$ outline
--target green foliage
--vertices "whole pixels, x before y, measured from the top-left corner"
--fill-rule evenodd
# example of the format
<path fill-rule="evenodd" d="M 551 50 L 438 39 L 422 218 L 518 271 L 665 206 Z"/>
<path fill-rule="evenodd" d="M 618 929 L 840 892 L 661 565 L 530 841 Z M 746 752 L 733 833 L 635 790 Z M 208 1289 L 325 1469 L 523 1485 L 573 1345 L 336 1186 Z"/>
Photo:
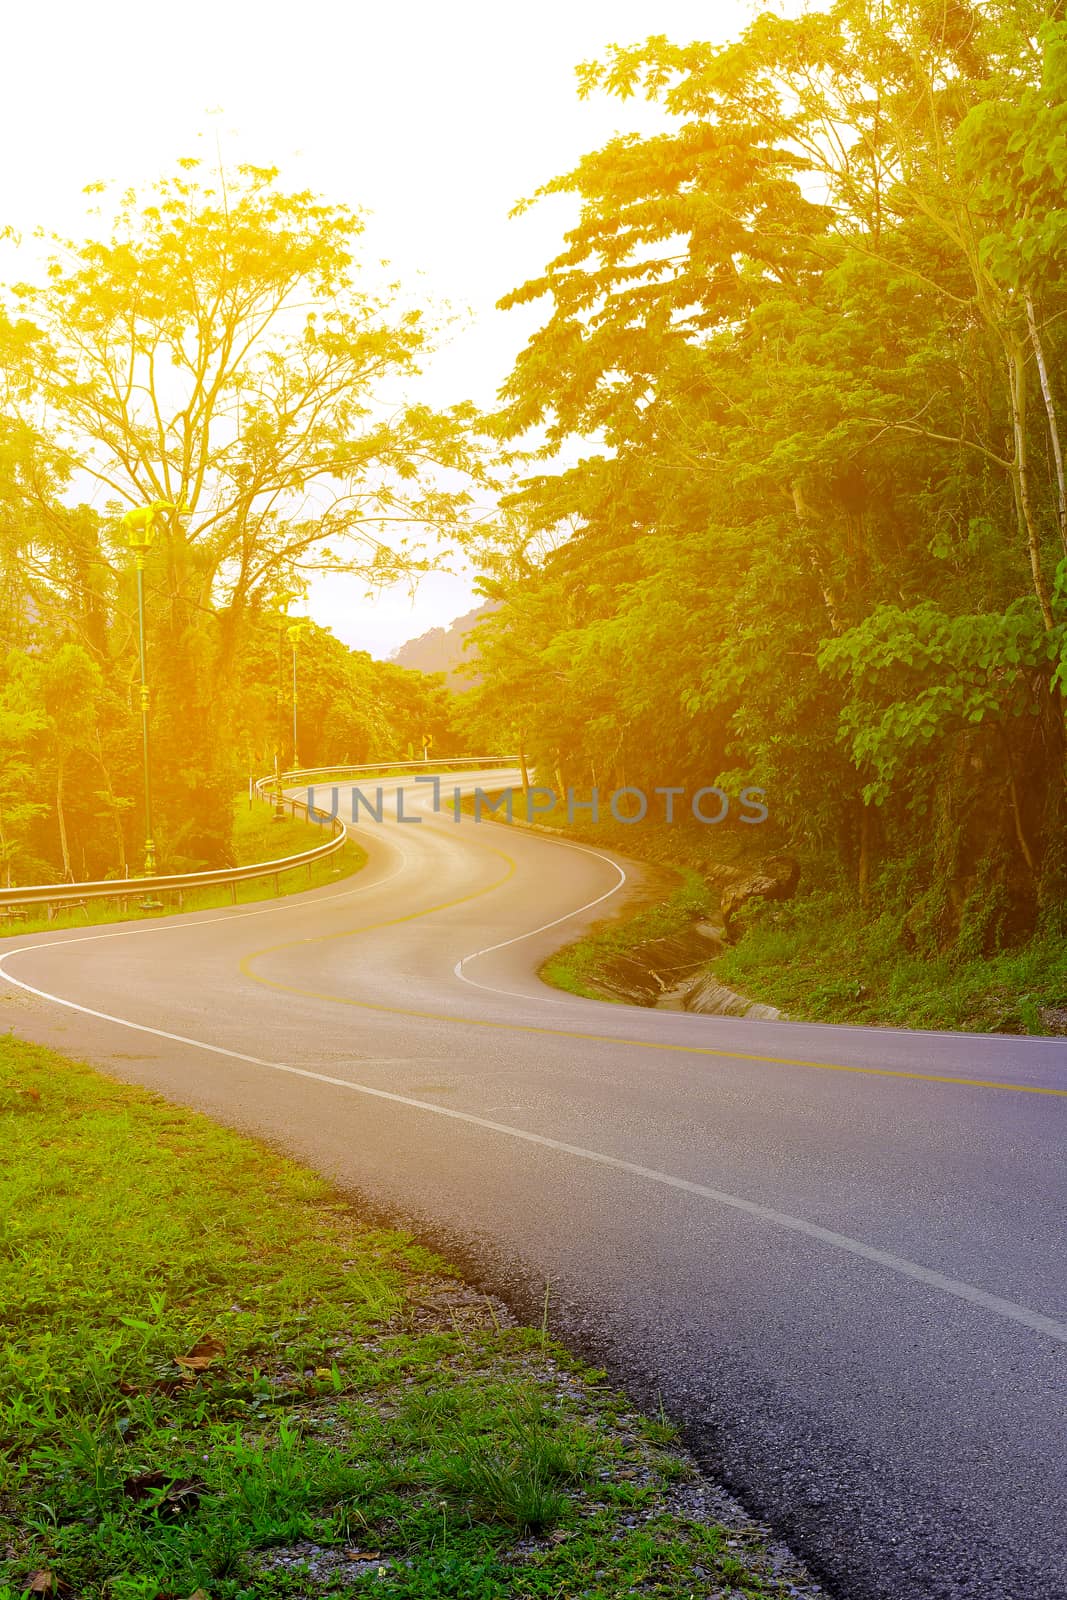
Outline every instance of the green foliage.
<path fill-rule="evenodd" d="M 753 918 L 740 941 L 715 960 L 715 974 L 747 997 L 778 1006 L 789 1018 L 868 1025 L 981 1032 L 1044 1033 L 1058 1031 L 1067 1015 L 1067 965 L 1062 931 L 1040 933 L 1023 948 L 997 951 L 996 920 L 1004 915 L 1006 891 L 995 879 L 978 883 L 966 909 L 957 946 L 947 951 L 909 947 L 902 932 L 909 901 L 889 892 L 887 883 L 876 886 L 877 914 L 865 915 L 842 893 L 823 890 L 785 906 L 768 906 Z"/>
<path fill-rule="evenodd" d="M 1005 612 L 951 617 L 929 600 L 907 612 L 891 604 L 877 607 L 865 621 L 821 646 L 818 664 L 846 681 L 848 692 L 841 713 L 841 733 L 857 770 L 875 774 L 864 790 L 864 799 L 882 802 L 889 798 L 901 768 L 917 754 L 965 726 L 992 723 L 1006 734 L 1012 718 L 1035 714 L 1032 675 L 1037 668 L 1044 676 L 1061 649 L 1065 628 L 1046 633 L 1033 600 L 1015 601 Z"/>
<path fill-rule="evenodd" d="M 43 624 L 34 629 L 25 647 L 0 660 L 0 876 L 17 883 L 124 876 L 127 861 L 137 861 L 142 836 L 140 710 L 108 685 L 114 673 L 124 669 L 125 629 L 106 630 L 99 655 L 68 639 L 60 644 Z M 266 614 L 249 620 L 244 646 L 226 687 L 230 706 L 224 751 L 226 784 L 205 829 L 202 808 L 188 809 L 186 785 L 207 780 L 182 735 L 189 708 L 163 709 L 153 721 L 155 828 L 162 870 L 187 871 L 231 862 L 242 845 L 232 834 L 232 792 L 250 777 L 269 773 L 277 750 L 283 767 L 292 763 L 292 658 L 283 616 Z M 458 749 L 450 696 L 440 681 L 348 649 L 327 630 L 311 625 L 298 646 L 298 726 L 304 764 L 362 763 L 403 758 L 410 750 L 447 755 Z"/>
<path fill-rule="evenodd" d="M 308 1594 L 481 1597 L 623 1594 L 648 1583 L 667 1600 L 684 1600 L 708 1580 L 784 1600 L 790 1579 L 754 1528 L 726 1532 L 672 1511 L 671 1486 L 694 1467 L 655 1448 L 661 1437 L 538 1332 L 501 1326 L 491 1307 L 472 1303 L 445 1267 L 402 1235 L 372 1230 L 314 1174 L 199 1117 L 35 1047 L 0 1039 L 0 1116 L 8 1159 L 0 1172 L 0 1598 L 18 1600 L 31 1573 L 45 1569 L 81 1600 L 148 1600 L 202 1590 L 216 1600 Z M 553 1535 L 519 1542 L 523 1528 Z"/>
<path fill-rule="evenodd" d="M 544 318 L 517 360 L 490 428 L 513 447 L 525 473 L 504 505 L 510 524 L 486 588 L 498 607 L 477 631 L 485 679 L 462 707 L 472 726 L 517 727 L 539 771 L 579 784 L 760 784 L 787 843 L 817 863 L 816 877 L 866 894 L 873 873 L 923 841 L 922 886 L 939 889 L 949 943 L 980 860 L 1005 861 L 1011 915 L 989 917 L 1011 939 L 1067 891 L 1058 845 L 1067 827 L 1064 709 L 1067 686 L 1067 497 L 1058 466 L 1067 329 L 1063 82 L 1067 23 L 1042 1 L 932 10 L 920 0 L 873 9 L 860 0 L 834 0 L 825 10 L 787 18 L 763 10 L 737 42 L 676 44 L 659 35 L 581 68 L 581 92 L 647 96 L 664 112 L 661 133 L 615 139 L 541 192 L 574 196 L 581 210 L 552 262 L 501 304 L 542 306 Z"/>
<path fill-rule="evenodd" d="M 123 802 L 136 792 L 137 602 L 121 513 L 150 501 L 164 505 L 144 569 L 161 841 L 175 861 L 223 863 L 229 853 L 229 801 L 245 752 L 233 750 L 252 720 L 243 698 L 255 692 L 247 662 L 262 620 L 319 571 L 345 572 L 378 583 L 426 570 L 419 542 L 429 530 L 464 533 L 472 483 L 484 470 L 470 440 L 468 407 L 438 413 L 415 401 L 397 406 L 394 387 L 413 378 L 434 337 L 425 314 L 365 287 L 357 255 L 363 218 L 308 193 L 286 193 L 274 170 L 247 166 L 212 179 L 187 160 L 144 195 L 123 195 L 86 242 L 59 240 L 43 283 L 13 285 L 0 312 L 0 568 L 5 642 L 61 660 L 67 646 L 86 650 L 101 676 L 92 707 L 69 700 L 63 720 L 81 742 L 63 751 L 57 733 L 48 746 L 53 761 L 94 794 L 96 816 L 71 814 L 71 840 L 60 839 L 64 875 L 83 875 L 81 855 L 122 868 L 130 830 Z M 369 743 L 405 720 L 402 701 L 420 723 L 425 709 L 400 676 L 367 670 L 361 675 L 371 711 L 345 715 L 328 736 L 335 744 Z M 104 513 L 63 504 L 75 471 L 94 479 L 104 496 Z M 404 746 L 427 730 L 404 726 Z"/>

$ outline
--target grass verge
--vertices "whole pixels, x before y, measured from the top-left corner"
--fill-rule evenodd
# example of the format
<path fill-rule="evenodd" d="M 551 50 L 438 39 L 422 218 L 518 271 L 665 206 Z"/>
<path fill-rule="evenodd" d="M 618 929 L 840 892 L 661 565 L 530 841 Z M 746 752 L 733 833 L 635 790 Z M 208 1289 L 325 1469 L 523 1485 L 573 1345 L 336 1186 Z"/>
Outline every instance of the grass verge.
<path fill-rule="evenodd" d="M 127 909 L 118 901 L 88 901 L 84 908 L 59 911 L 50 922 L 45 915 L 22 918 L 0 915 L 0 937 L 33 932 L 158 917 L 180 911 L 195 911 L 254 902 L 328 884 L 361 870 L 367 855 L 350 837 L 338 852 L 307 867 L 291 868 L 279 874 L 277 891 L 272 877 L 235 884 L 236 902 L 227 884 L 194 890 L 164 892 L 162 910 L 143 910 L 137 905 L 137 882 L 133 882 Z M 234 800 L 233 848 L 236 864 L 270 861 L 306 851 L 324 842 L 328 832 L 322 826 L 289 816 L 275 821 L 271 805 L 257 800 L 250 806 L 246 795 Z"/>
<path fill-rule="evenodd" d="M 713 962 L 713 970 L 724 983 L 786 1011 L 791 1019 L 916 1028 L 1040 1035 L 1067 1031 L 1067 940 L 1055 933 L 1039 936 L 1023 947 L 975 958 L 910 952 L 902 946 L 898 908 L 866 917 L 839 895 L 815 892 L 794 902 L 757 908 L 742 938 Z"/>
<path fill-rule="evenodd" d="M 863 914 L 852 896 L 831 889 L 808 890 L 789 903 L 754 903 L 746 909 L 742 937 L 706 965 L 722 983 L 750 1000 L 777 1007 L 793 1020 L 929 1029 L 1042 1035 L 1067 1033 L 1067 939 L 1056 930 L 1038 935 L 1024 946 L 987 955 L 935 954 L 908 950 L 900 936 L 907 902 L 876 885 L 871 897 L 878 911 Z M 609 1000 L 610 967 L 622 957 L 637 955 L 648 941 L 684 931 L 696 917 L 713 917 L 718 898 L 701 875 L 711 863 L 741 864 L 743 842 L 736 833 L 715 835 L 713 852 L 708 843 L 709 830 L 683 826 L 627 826 L 609 818 L 558 828 L 554 813 L 547 830 L 584 843 L 610 848 L 682 874 L 684 884 L 659 903 L 594 927 L 579 941 L 550 956 L 540 971 L 546 982 L 578 995 Z"/>
<path fill-rule="evenodd" d="M 514 1327 L 503 1308 L 468 1289 L 441 1263 L 402 1235 L 365 1226 L 349 1204 L 314 1175 L 255 1142 L 40 1048 L 0 1038 L 0 1102 L 7 1159 L 0 1173 L 0 1306 L 0 1600 L 31 1593 L 41 1600 L 250 1600 L 254 1596 L 379 1596 L 503 1600 L 507 1597 L 796 1597 L 817 1593 L 789 1557 L 693 1469 L 666 1418 L 645 1418 L 536 1330 Z"/>
<path fill-rule="evenodd" d="M 687 868 L 682 872 L 683 882 L 663 900 L 592 928 L 579 940 L 562 948 L 547 959 L 539 971 L 545 982 L 577 995 L 626 1003 L 625 995 L 612 995 L 609 987 L 614 980 L 612 969 L 622 960 L 637 955 L 651 942 L 685 934 L 697 919 L 709 916 L 716 902 L 715 895 L 697 873 Z"/>

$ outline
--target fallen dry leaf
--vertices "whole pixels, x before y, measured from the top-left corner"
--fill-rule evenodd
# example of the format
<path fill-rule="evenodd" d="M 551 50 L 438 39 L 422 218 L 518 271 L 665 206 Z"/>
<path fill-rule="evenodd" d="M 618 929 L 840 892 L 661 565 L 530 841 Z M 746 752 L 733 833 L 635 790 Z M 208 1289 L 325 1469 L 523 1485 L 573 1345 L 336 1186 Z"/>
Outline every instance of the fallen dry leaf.
<path fill-rule="evenodd" d="M 354 1549 L 345 1549 L 343 1553 L 346 1558 L 353 1561 L 378 1561 L 381 1557 L 381 1551 L 365 1551 Z"/>
<path fill-rule="evenodd" d="M 25 1583 L 22 1594 L 44 1599 L 58 1595 L 58 1586 L 51 1570 L 41 1569 L 30 1574 Z"/>
<path fill-rule="evenodd" d="M 219 1341 L 209 1336 L 204 1336 L 186 1355 L 174 1357 L 175 1363 L 186 1372 L 198 1372 L 207 1369 L 225 1354 L 225 1346 Z"/>

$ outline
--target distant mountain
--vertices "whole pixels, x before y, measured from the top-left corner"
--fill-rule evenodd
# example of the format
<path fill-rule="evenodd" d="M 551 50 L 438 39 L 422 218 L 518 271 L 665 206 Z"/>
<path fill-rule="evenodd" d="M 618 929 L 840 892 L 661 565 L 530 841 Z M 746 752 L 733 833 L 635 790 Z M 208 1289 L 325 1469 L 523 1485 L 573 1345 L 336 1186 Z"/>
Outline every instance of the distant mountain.
<path fill-rule="evenodd" d="M 480 680 L 477 675 L 458 674 L 456 670 L 460 663 L 470 658 L 465 644 L 466 636 L 479 621 L 496 608 L 490 601 L 456 619 L 446 628 L 436 627 L 405 643 L 392 653 L 390 659 L 398 665 L 427 673 L 444 673 L 448 685 L 454 692 L 461 693 L 475 686 Z"/>

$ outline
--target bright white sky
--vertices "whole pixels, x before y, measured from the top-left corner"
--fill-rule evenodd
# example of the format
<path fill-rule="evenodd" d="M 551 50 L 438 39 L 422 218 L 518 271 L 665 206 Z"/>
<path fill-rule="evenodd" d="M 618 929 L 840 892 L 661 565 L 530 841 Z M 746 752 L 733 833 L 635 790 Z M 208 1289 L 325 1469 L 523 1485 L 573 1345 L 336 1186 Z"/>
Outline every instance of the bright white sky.
<path fill-rule="evenodd" d="M 494 301 L 545 266 L 573 214 L 572 202 L 560 198 L 509 221 L 511 205 L 619 130 L 655 125 L 644 103 L 577 99 L 572 69 L 611 43 L 631 44 L 655 32 L 679 42 L 733 37 L 754 15 L 754 0 L 510 0 L 453 0 L 448 4 L 288 0 L 285 6 L 232 0 L 181 0 L 175 5 L 119 0 L 29 2 L 8 8 L 3 27 L 5 82 L 0 107 L 0 220 L 29 235 L 38 225 L 76 236 L 87 201 L 81 189 L 97 179 L 139 184 L 172 169 L 177 156 L 199 154 L 214 163 L 217 131 L 226 161 L 278 165 L 286 182 L 372 213 L 365 239 L 373 257 L 388 257 L 406 286 L 471 313 L 425 378 L 424 397 L 442 404 L 469 397 L 487 404 L 537 320 L 537 310 L 499 314 Z M 330 576 L 312 590 L 310 611 L 349 643 L 384 656 L 406 639 L 451 619 L 474 604 L 468 578 L 437 573 L 422 582 L 413 603 L 405 590 L 366 601 L 362 582 Z"/>

